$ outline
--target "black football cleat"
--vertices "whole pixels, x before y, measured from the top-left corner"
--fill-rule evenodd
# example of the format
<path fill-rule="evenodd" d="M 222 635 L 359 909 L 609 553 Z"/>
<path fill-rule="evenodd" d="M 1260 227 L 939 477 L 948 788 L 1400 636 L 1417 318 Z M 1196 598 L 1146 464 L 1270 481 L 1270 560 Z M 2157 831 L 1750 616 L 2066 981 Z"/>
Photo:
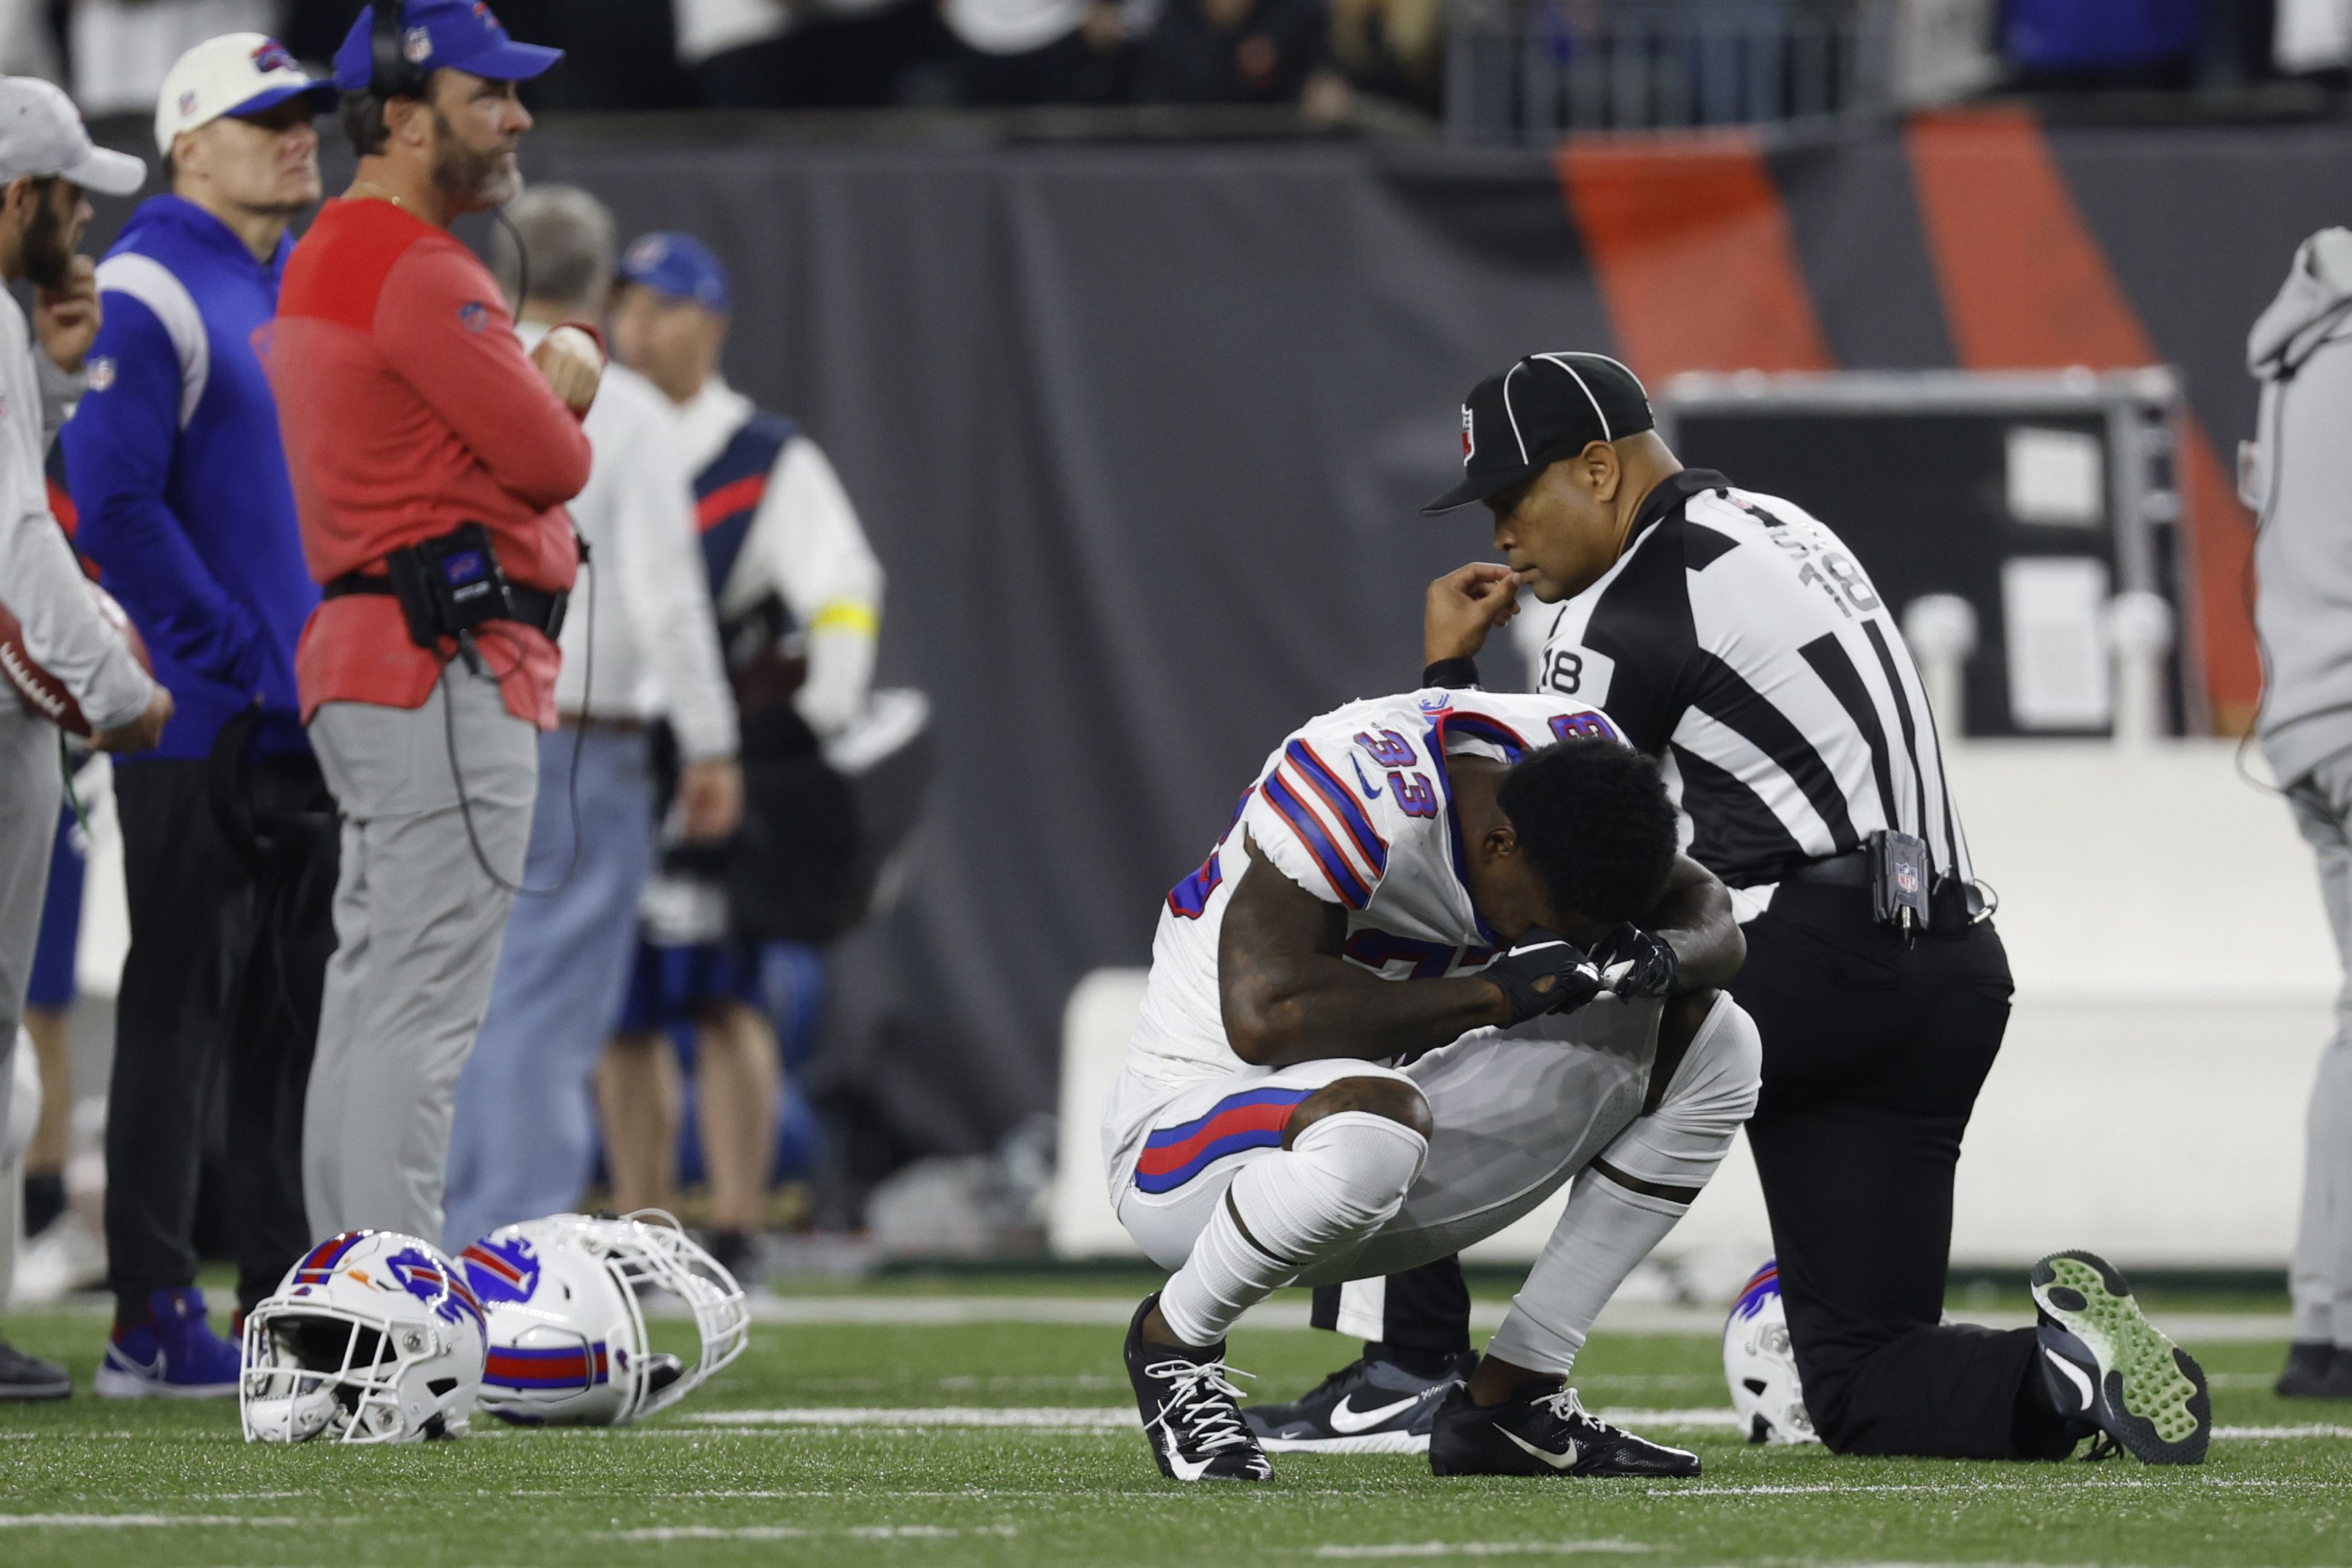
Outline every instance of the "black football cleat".
<path fill-rule="evenodd" d="M 1599 1420 L 1583 1409 L 1575 1390 L 1535 1380 L 1507 1403 L 1485 1407 L 1473 1403 L 1466 1385 L 1458 1385 L 1447 1394 L 1435 1415 L 1428 1452 L 1433 1471 L 1439 1476 L 1462 1475 L 1679 1478 L 1698 1477 L 1702 1468 L 1697 1456 L 1640 1437 Z"/>
<path fill-rule="evenodd" d="M 1180 1481 L 1221 1480 L 1264 1481 L 1272 1479 L 1272 1466 L 1262 1447 L 1244 1426 L 1221 1343 L 1202 1351 L 1141 1341 L 1140 1326 L 1160 1299 L 1156 1291 L 1140 1304 L 1132 1320 L 1123 1352 L 1149 1444 L 1162 1475 Z"/>
<path fill-rule="evenodd" d="M 2030 1289 L 2039 1310 L 2038 1336 L 2042 1376 L 2053 1403 L 2062 1415 L 2094 1425 L 2112 1442 L 2150 1465 L 2201 1464 L 2210 1439 L 2212 1421 L 2207 1379 L 2196 1362 L 2146 1320 L 2121 1273 L 2094 1254 L 2069 1250 L 2046 1257 L 2033 1267 Z"/>
<path fill-rule="evenodd" d="M 58 1400 L 68 1397 L 72 1391 L 72 1379 L 62 1365 L 24 1353 L 0 1340 L 0 1401 L 26 1402 Z"/>
<path fill-rule="evenodd" d="M 2273 1389 L 2279 1397 L 2339 1400 L 2352 1400 L 2352 1352 L 2326 1342 L 2298 1342 L 2290 1345 L 2287 1362 Z"/>
<path fill-rule="evenodd" d="M 1433 1422 L 1447 1391 L 1465 1378 L 1475 1364 L 1475 1353 L 1465 1352 L 1445 1371 L 1433 1377 L 1420 1375 L 1392 1362 L 1362 1358 L 1333 1373 L 1298 1399 L 1287 1404 L 1243 1406 L 1242 1414 L 1251 1432 L 1269 1452 L 1376 1453 L 1425 1453 Z"/>

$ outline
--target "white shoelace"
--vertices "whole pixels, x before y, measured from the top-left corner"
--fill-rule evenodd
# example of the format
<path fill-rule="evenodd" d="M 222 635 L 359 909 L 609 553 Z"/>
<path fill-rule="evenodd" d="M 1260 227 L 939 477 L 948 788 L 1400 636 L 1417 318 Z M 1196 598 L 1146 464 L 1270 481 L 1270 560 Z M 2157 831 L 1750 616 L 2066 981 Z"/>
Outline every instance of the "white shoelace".
<path fill-rule="evenodd" d="M 1577 1391 L 1572 1387 L 1563 1387 L 1555 1394 L 1538 1398 L 1534 1403 L 1563 1422 L 1580 1420 L 1593 1426 L 1605 1428 L 1605 1424 L 1601 1423 L 1582 1407 Z"/>
<path fill-rule="evenodd" d="M 1174 1386 L 1158 1418 L 1146 1427 L 1165 1426 L 1174 1437 L 1209 1453 L 1251 1443 L 1237 1405 L 1241 1392 L 1228 1378 L 1255 1376 L 1219 1361 L 1197 1363 L 1177 1357 L 1145 1365 L 1145 1375 L 1171 1383 Z"/>

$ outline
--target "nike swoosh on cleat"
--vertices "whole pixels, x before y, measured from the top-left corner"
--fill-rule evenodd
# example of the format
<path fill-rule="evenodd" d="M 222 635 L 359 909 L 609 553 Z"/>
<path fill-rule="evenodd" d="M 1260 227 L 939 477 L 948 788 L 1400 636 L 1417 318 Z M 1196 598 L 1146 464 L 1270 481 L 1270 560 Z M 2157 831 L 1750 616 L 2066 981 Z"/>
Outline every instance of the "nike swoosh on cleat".
<path fill-rule="evenodd" d="M 166 1375 L 167 1366 L 165 1354 L 159 1349 L 151 1363 L 142 1363 L 121 1351 L 119 1346 L 111 1346 L 109 1354 L 118 1363 L 121 1370 L 128 1371 L 144 1378 L 162 1379 Z"/>
<path fill-rule="evenodd" d="M 1580 1447 L 1571 1439 L 1564 1455 L 1552 1453 L 1529 1443 L 1513 1432 L 1497 1423 L 1494 1427 L 1516 1446 L 1556 1470 L 1565 1470 L 1574 1466 L 1580 1458 Z"/>
<path fill-rule="evenodd" d="M 1416 1394 L 1391 1404 L 1362 1411 L 1355 1410 L 1346 1399 L 1334 1407 L 1328 1417 L 1330 1427 L 1343 1435 L 1359 1434 L 1373 1427 L 1420 1403 L 1427 1395 Z"/>
<path fill-rule="evenodd" d="M 1175 1479 L 1187 1481 L 1202 1479 L 1206 1473 L 1213 1460 L 1208 1458 L 1187 1462 L 1177 1450 L 1173 1434 L 1163 1433 L 1166 1438 L 1165 1458 Z"/>
<path fill-rule="evenodd" d="M 2083 1402 L 2084 1412 L 2087 1414 L 2095 1410 L 2096 1403 L 2095 1391 L 2090 1378 L 2069 1360 L 2044 1347 L 2044 1354 L 2048 1361 L 2056 1367 L 2077 1391 Z"/>

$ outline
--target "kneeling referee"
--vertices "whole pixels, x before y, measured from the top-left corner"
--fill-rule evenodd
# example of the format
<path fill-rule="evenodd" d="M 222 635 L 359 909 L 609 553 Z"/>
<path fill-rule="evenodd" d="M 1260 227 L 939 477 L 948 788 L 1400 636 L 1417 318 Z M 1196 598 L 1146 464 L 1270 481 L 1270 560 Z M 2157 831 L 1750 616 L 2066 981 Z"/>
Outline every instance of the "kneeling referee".
<path fill-rule="evenodd" d="M 1860 563 L 1829 529 L 1790 502 L 1738 489 L 1722 474 L 1684 468 L 1654 431 L 1646 393 L 1628 368 L 1599 353 L 1531 354 L 1475 387 L 1463 409 L 1462 480 L 1423 510 L 1433 514 L 1483 501 L 1506 564 L 1474 563 L 1432 585 L 1425 625 L 1428 684 L 1475 685 L 1474 657 L 1527 589 L 1555 612 L 1541 662 L 1543 686 L 1603 707 L 1633 742 L 1660 761 L 1688 824 L 1688 853 L 1731 887 L 1748 942 L 1747 966 L 1727 987 L 1759 1026 L 1764 1055 L 1761 1100 L 1748 1129 L 1769 1213 L 1795 1359 L 1817 1435 L 1836 1452 L 1980 1458 L 2060 1458 L 2097 1433 L 2155 1464 L 2200 1461 L 2211 1429 L 2204 1375 L 2142 1317 L 2120 1275 L 2088 1253 L 2053 1254 L 2032 1271 L 2040 1326 L 2008 1331 L 1942 1322 L 1956 1164 L 1971 1109 L 2001 1045 L 2012 987 L 2007 958 L 1974 877 L 1924 689 L 1893 619 Z M 1293 1405 L 1255 1409 L 1251 1425 L 1304 1447 L 1360 1435 L 1374 1409 L 1405 1430 L 1428 1418 L 1442 1393 L 1404 1405 L 1401 1389 L 1450 1383 L 1449 1358 L 1468 1349 L 1468 1302 L 1457 1263 L 1449 1259 L 1412 1275 L 1318 1292 L 1316 1322 L 1366 1333 L 1367 1356 Z"/>

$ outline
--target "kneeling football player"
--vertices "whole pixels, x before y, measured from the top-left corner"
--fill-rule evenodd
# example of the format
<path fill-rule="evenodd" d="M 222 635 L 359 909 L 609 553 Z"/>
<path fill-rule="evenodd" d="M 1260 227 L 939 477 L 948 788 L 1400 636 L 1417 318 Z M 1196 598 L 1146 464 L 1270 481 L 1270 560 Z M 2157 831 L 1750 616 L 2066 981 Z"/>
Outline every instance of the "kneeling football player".
<path fill-rule="evenodd" d="M 1133 1239 L 1173 1277 L 1136 1310 L 1124 1353 L 1157 1463 L 1172 1479 L 1266 1479 L 1272 1466 L 1239 1412 L 1223 1347 L 1230 1325 L 1276 1289 L 1382 1275 L 1497 1233 L 1583 1172 L 1524 1287 L 1469 1379 L 1353 1412 L 1371 1447 L 1421 1447 L 1439 1474 L 1695 1475 L 1697 1458 L 1609 1426 L 1585 1413 L 1565 1380 L 1602 1304 L 1687 1209 L 1755 1104 L 1760 1060 L 1756 1030 L 1719 985 L 1738 971 L 1745 949 L 1722 884 L 1677 850 L 1675 818 L 1656 767 L 1622 742 L 1605 714 L 1559 697 L 1430 690 L 1353 703 L 1307 724 L 1273 752 L 1211 857 L 1167 897 L 1137 1033 L 1105 1112 L 1113 1206 Z M 1425 1397 L 1437 1405 L 1413 1436 L 1411 1406 Z"/>

